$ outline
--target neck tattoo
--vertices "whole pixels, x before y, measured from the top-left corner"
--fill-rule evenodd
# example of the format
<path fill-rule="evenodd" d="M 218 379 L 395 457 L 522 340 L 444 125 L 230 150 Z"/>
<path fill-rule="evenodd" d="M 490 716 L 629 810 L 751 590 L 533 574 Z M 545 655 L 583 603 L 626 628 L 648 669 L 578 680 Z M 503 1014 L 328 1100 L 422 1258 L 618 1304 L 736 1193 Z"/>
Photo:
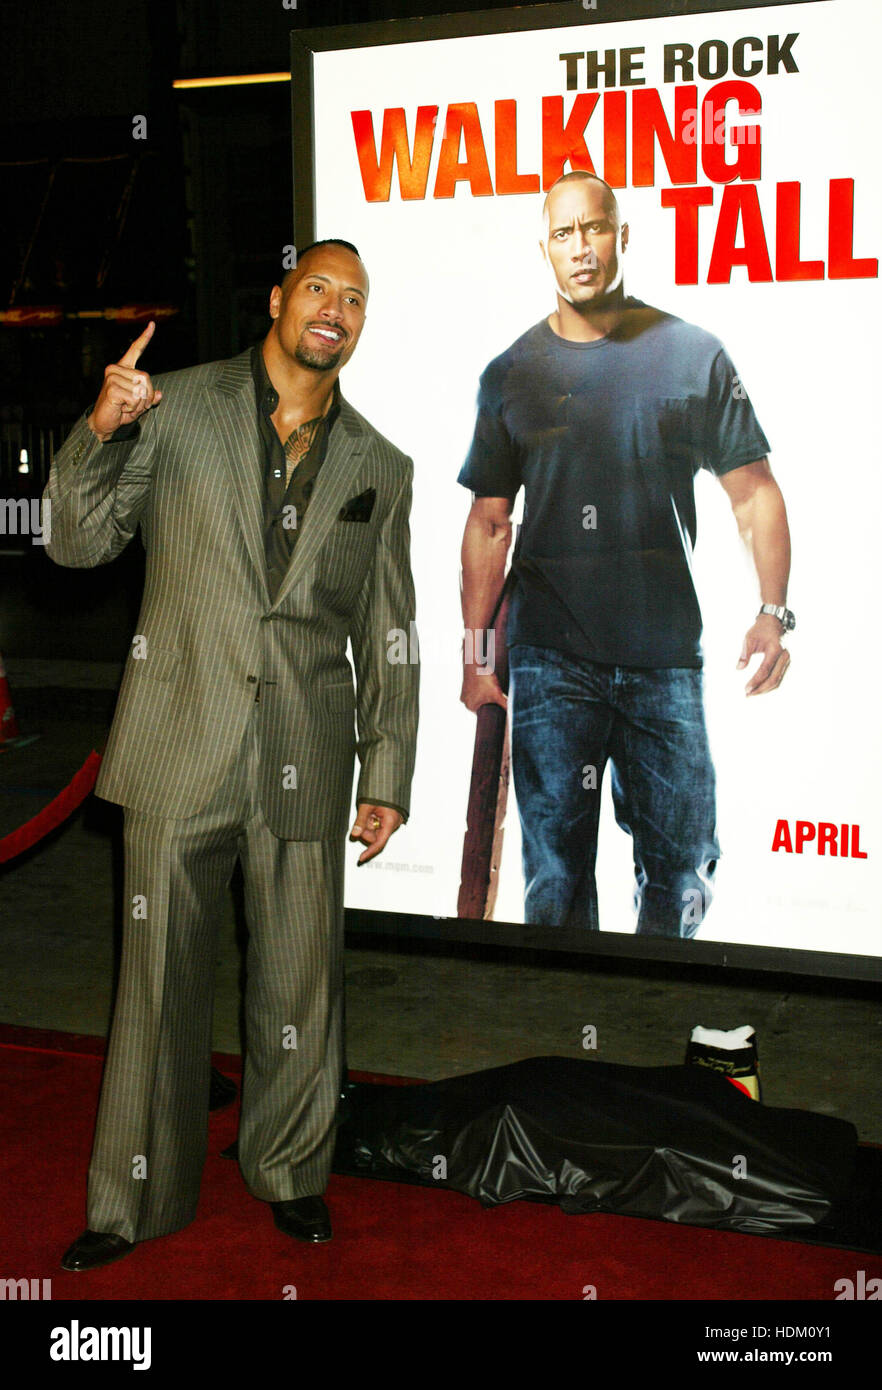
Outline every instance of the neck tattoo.
<path fill-rule="evenodd" d="M 316 433 L 324 416 L 321 415 L 300 425 L 293 430 L 283 445 L 286 458 L 287 480 L 289 481 L 294 470 L 309 451 L 314 441 Z"/>

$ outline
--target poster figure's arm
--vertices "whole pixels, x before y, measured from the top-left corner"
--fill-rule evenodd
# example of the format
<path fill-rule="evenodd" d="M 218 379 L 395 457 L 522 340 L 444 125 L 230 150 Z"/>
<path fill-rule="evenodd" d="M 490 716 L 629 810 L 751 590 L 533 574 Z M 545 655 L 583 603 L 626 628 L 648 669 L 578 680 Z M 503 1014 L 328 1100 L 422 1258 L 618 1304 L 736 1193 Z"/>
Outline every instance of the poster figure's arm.
<path fill-rule="evenodd" d="M 466 522 L 461 553 L 462 572 L 461 595 L 464 628 L 462 701 L 473 713 L 486 703 L 494 703 L 506 710 L 507 700 L 499 681 L 488 635 L 504 587 L 506 562 L 512 539 L 512 498 L 475 497 Z"/>
<path fill-rule="evenodd" d="M 730 500 L 740 533 L 751 554 L 759 583 L 762 605 L 786 606 L 791 554 L 790 535 L 784 498 L 765 457 L 733 469 L 719 478 Z M 762 661 L 746 686 L 747 696 L 766 693 L 779 686 L 790 664 L 790 654 L 782 644 L 784 626 L 775 615 L 761 613 L 746 634 L 737 667 L 742 670 L 756 653 L 762 654 Z"/>

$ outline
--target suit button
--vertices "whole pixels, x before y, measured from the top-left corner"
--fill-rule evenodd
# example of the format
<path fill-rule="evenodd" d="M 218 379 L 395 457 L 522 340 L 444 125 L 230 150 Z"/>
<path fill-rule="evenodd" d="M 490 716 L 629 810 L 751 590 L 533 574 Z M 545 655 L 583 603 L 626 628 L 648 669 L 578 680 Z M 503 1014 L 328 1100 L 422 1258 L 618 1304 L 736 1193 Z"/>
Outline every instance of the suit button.
<path fill-rule="evenodd" d="M 252 683 L 250 684 L 256 683 L 256 676 L 250 674 L 247 678 L 247 683 Z"/>

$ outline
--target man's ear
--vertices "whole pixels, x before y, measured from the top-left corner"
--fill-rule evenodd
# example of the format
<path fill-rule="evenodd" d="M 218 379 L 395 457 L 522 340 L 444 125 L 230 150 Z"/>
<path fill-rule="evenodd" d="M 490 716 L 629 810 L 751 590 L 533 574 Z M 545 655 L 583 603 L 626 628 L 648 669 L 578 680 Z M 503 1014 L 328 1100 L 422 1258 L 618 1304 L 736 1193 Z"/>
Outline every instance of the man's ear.
<path fill-rule="evenodd" d="M 625 223 L 622 227 L 621 241 L 622 249 L 624 252 L 627 248 L 629 237 L 629 224 Z"/>
<path fill-rule="evenodd" d="M 548 259 L 546 247 L 544 240 L 540 238 L 539 244 L 543 259 L 546 265 L 548 265 Z"/>
<path fill-rule="evenodd" d="M 282 291 L 280 285 L 275 285 L 271 292 L 269 304 L 269 310 L 271 318 L 277 319 L 280 312 L 282 297 Z"/>

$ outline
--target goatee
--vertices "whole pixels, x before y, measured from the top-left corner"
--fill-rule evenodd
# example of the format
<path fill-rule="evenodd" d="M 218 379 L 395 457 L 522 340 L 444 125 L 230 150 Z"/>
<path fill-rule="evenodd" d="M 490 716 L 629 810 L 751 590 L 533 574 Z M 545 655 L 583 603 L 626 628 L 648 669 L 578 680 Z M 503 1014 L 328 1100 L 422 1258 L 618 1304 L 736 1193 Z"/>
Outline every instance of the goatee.
<path fill-rule="evenodd" d="M 345 346 L 345 342 L 341 343 L 338 349 L 329 353 L 317 348 L 305 347 L 302 342 L 298 342 L 294 355 L 296 361 L 302 365 L 315 370 L 329 370 L 335 368 L 341 359 Z"/>

